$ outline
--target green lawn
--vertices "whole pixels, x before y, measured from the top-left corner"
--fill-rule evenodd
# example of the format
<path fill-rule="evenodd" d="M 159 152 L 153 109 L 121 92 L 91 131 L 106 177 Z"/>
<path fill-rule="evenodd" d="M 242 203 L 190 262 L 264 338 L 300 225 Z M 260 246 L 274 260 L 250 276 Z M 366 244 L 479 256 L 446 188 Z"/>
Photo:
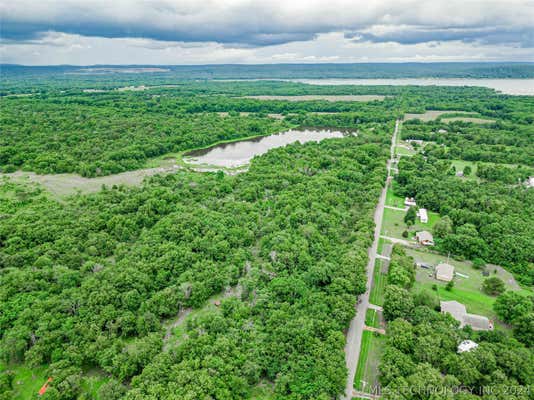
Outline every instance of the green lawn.
<path fill-rule="evenodd" d="M 396 210 L 385 208 L 384 210 L 382 227 L 381 234 L 387 236 L 398 238 L 402 238 L 402 232 L 407 228 L 403 220 L 405 213 L 404 211 Z"/>
<path fill-rule="evenodd" d="M 354 382 L 354 387 L 360 390 L 362 382 L 361 382 L 364 378 L 369 350 L 373 333 L 365 330 L 363 332 L 360 353 L 357 368 L 355 375 Z"/>
<path fill-rule="evenodd" d="M 484 315 L 491 319 L 495 319 L 496 316 L 492 308 L 495 298 L 487 295 L 481 291 L 482 282 L 487 278 L 483 276 L 481 270 L 477 270 L 472 267 L 470 262 L 451 259 L 448 262 L 455 267 L 455 271 L 468 276 L 468 278 L 456 276 L 454 279 L 454 288 L 450 291 L 446 291 L 445 288 L 446 283 L 438 281 L 433 277 L 432 271 L 426 269 L 418 268 L 416 275 L 416 282 L 414 286 L 415 291 L 423 289 L 427 290 L 439 297 L 439 300 L 455 300 L 466 305 L 468 312 Z M 434 266 L 441 262 L 447 261 L 447 257 L 442 255 L 408 248 L 406 248 L 406 253 L 414 258 L 415 262 L 422 262 Z M 516 283 L 511 273 L 501 269 L 495 273 L 491 270 L 491 276 L 497 276 L 503 280 L 508 290 L 516 290 L 523 294 L 533 293 L 525 289 L 521 289 Z M 438 287 L 437 293 L 431 289 L 434 284 Z"/>
<path fill-rule="evenodd" d="M 373 386 L 378 384 L 378 367 L 384 345 L 385 336 L 381 335 L 378 335 L 368 331 L 363 331 L 362 342 L 360 355 L 354 381 L 354 386 L 356 390 L 368 391 Z"/>
<path fill-rule="evenodd" d="M 384 211 L 383 221 L 381 235 L 402 239 L 403 239 L 402 235 L 403 231 L 408 230 L 410 234 L 408 239 L 413 239 L 416 232 L 423 230 L 432 231 L 433 227 L 440 218 L 439 214 L 434 212 L 428 211 L 428 223 L 424 224 L 420 222 L 419 218 L 416 218 L 416 223 L 409 230 L 404 221 L 405 212 L 403 211 L 385 208 Z"/>
<path fill-rule="evenodd" d="M 383 260 L 377 259 L 375 263 L 375 267 L 373 272 L 374 278 L 373 285 L 371 289 L 370 296 L 370 303 L 377 305 L 382 306 L 384 301 L 384 294 L 385 288 L 387 281 L 387 275 L 381 272 Z"/>
<path fill-rule="evenodd" d="M 380 323 L 379 316 L 376 310 L 372 309 L 368 308 L 370 309 L 367 309 L 366 314 L 365 325 L 370 327 L 379 328 L 380 328 Z"/>
<path fill-rule="evenodd" d="M 403 208 L 405 207 L 404 202 L 404 198 L 395 195 L 391 187 L 389 187 L 387 191 L 385 204 L 389 206 L 400 207 L 398 208 Z"/>
<path fill-rule="evenodd" d="M 1 362 L 0 367 L 0 371 L 12 370 L 15 374 L 13 382 L 14 387 L 13 400 L 20 400 L 37 399 L 39 390 L 48 378 L 46 374 L 48 367 L 47 365 L 35 368 L 30 368 L 24 365 L 7 365 Z"/>
<path fill-rule="evenodd" d="M 395 148 L 395 154 L 400 155 L 412 156 L 413 155 L 417 153 L 413 148 L 407 148 L 403 146 L 397 145 Z"/>
<path fill-rule="evenodd" d="M 477 179 L 476 174 L 477 169 L 477 165 L 475 162 L 460 160 L 451 160 L 452 164 L 455 168 L 457 172 L 460 171 L 464 171 L 465 166 L 470 166 L 472 171 L 470 175 L 463 178 L 473 179 Z"/>

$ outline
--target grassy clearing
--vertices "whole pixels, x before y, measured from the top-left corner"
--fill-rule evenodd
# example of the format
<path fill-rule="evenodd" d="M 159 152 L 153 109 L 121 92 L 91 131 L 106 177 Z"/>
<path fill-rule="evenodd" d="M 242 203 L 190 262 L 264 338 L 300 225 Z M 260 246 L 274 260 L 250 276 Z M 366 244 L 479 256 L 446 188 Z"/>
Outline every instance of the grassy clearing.
<path fill-rule="evenodd" d="M 408 239 L 412 239 L 415 235 L 416 232 L 423 230 L 432 231 L 434 225 L 439 221 L 440 217 L 438 213 L 428 211 L 428 223 L 424 224 L 420 222 L 419 218 L 416 219 L 416 223 L 412 227 L 408 228 L 404 221 L 405 212 L 403 211 L 385 208 L 384 213 L 381 235 L 402 239 L 407 239 L 402 237 L 403 231 L 408 230 L 409 234 Z"/>
<path fill-rule="evenodd" d="M 362 338 L 362 345 L 357 369 L 354 381 L 354 387 L 358 390 L 366 392 L 372 387 L 378 385 L 378 375 L 379 377 L 378 367 L 381 358 L 382 350 L 384 346 L 385 336 L 379 335 L 364 330 Z"/>
<path fill-rule="evenodd" d="M 395 154 L 397 155 L 412 156 L 417 153 L 416 152 L 413 148 L 409 147 L 405 147 L 404 145 L 397 145 L 395 148 Z"/>
<path fill-rule="evenodd" d="M 394 194 L 392 189 L 393 188 L 389 187 L 386 194 L 386 205 L 396 207 L 403 208 L 405 207 L 404 202 L 404 198 L 402 198 Z"/>
<path fill-rule="evenodd" d="M 375 263 L 373 274 L 373 285 L 371 289 L 370 296 L 370 303 L 381 306 L 383 305 L 385 288 L 387 283 L 387 275 L 381 272 L 383 260 L 377 259 Z"/>
<path fill-rule="evenodd" d="M 35 399 L 39 398 L 38 392 L 48 378 L 47 371 L 49 365 L 45 365 L 35 368 L 31 368 L 23 364 L 19 365 L 8 365 L 4 363 L 0 363 L 0 372 L 9 370 L 14 372 L 14 388 L 12 400 L 22 400 Z M 81 383 L 82 398 L 87 399 L 100 400 L 97 394 L 99 388 L 109 380 L 99 369 L 91 369 L 84 372 Z"/>
<path fill-rule="evenodd" d="M 26 400 L 36 398 L 39 390 L 49 377 L 45 375 L 48 368 L 46 365 L 35 368 L 30 368 L 24 365 L 7 365 L 1 362 L 0 367 L 0 371 L 12 370 L 15 374 L 13 382 L 14 390 L 12 400 Z"/>
<path fill-rule="evenodd" d="M 387 96 L 377 95 L 292 95 L 283 96 L 281 95 L 256 95 L 254 96 L 244 96 L 241 98 L 246 98 L 260 100 L 268 100 L 291 101 L 308 101 L 321 100 L 333 102 L 338 101 L 358 101 L 362 102 L 371 101 L 380 101 L 384 100 Z"/>
<path fill-rule="evenodd" d="M 486 119 L 474 117 L 451 117 L 447 118 L 441 118 L 440 121 L 446 123 L 454 122 L 459 121 L 477 124 L 490 124 L 495 123 L 495 120 Z"/>
<path fill-rule="evenodd" d="M 432 271 L 426 269 L 418 268 L 416 274 L 416 282 L 414 286 L 415 292 L 423 289 L 435 294 L 437 300 L 455 300 L 466 305 L 468 312 L 484 315 L 491 319 L 497 319 L 492 307 L 496 298 L 485 294 L 481 289 L 483 281 L 487 278 L 482 275 L 482 271 L 474 269 L 470 262 L 451 259 L 449 263 L 455 267 L 455 271 L 469 277 L 467 278 L 456 276 L 454 279 L 454 288 L 450 291 L 446 291 L 444 282 L 437 281 L 433 276 Z M 414 258 L 415 262 L 422 262 L 434 266 L 439 263 L 448 260 L 446 256 L 428 252 L 407 248 L 406 253 Z M 510 273 L 501 268 L 488 268 L 492 276 L 496 276 L 503 280 L 508 290 L 514 290 L 524 294 L 531 294 L 531 291 L 519 287 Z M 437 292 L 432 290 L 433 284 L 438 288 Z"/>
<path fill-rule="evenodd" d="M 413 119 L 418 119 L 425 122 L 432 121 L 443 115 L 450 114 L 478 115 L 479 114 L 462 111 L 452 110 L 428 110 L 422 114 L 412 113 L 408 113 L 404 115 L 404 122 Z"/>
<path fill-rule="evenodd" d="M 477 179 L 476 175 L 477 169 L 477 165 L 476 163 L 471 161 L 457 160 L 451 160 L 452 164 L 455 168 L 457 172 L 462 171 L 463 172 L 466 166 L 470 166 L 472 171 L 470 175 L 468 176 L 464 176 L 464 178 L 469 179 Z"/>

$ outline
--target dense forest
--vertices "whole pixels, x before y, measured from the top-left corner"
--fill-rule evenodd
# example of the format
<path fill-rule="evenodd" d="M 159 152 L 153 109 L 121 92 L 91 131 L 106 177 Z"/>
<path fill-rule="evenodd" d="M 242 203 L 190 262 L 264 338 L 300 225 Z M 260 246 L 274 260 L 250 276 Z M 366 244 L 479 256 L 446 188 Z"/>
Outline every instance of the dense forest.
<path fill-rule="evenodd" d="M 363 291 L 366 250 L 371 241 L 372 212 L 384 177 L 386 148 L 381 137 L 392 128 L 387 126 L 372 136 L 331 140 L 318 144 L 294 145 L 274 151 L 254 161 L 248 173 L 237 177 L 183 173 L 153 179 L 138 189 L 107 189 L 95 195 L 73 197 L 65 205 L 48 199 L 43 193 L 13 184 L 3 183 L 2 225 L 0 230 L 2 283 L 1 288 L 1 351 L 6 360 L 38 365 L 50 363 L 50 373 L 56 378 L 46 398 L 72 399 L 79 393 L 81 372 L 88 365 L 97 366 L 115 378 L 117 394 L 124 391 L 119 382 L 129 382 L 128 399 L 160 398 L 171 393 L 179 398 L 246 398 L 253 387 L 263 380 L 274 382 L 274 391 L 282 398 L 331 398 L 344 387 L 343 330 L 354 313 L 355 296 Z M 192 321 L 182 342 L 164 352 L 162 322 L 189 307 L 198 307 L 225 288 L 235 288 L 236 295 L 224 299 L 219 310 Z"/>
<path fill-rule="evenodd" d="M 69 68 L 38 71 L 30 69 L 20 76 L 10 66 L 1 93 L 35 93 L 29 96 L 5 96 L 0 99 L 0 399 L 12 399 L 18 387 L 12 367 L 42 368 L 53 379 L 43 399 L 262 399 L 337 399 L 346 384 L 344 334 L 354 313 L 358 295 L 365 291 L 368 251 L 373 239 L 373 213 L 386 178 L 386 165 L 394 124 L 406 114 L 435 110 L 460 110 L 494 121 L 480 125 L 459 121 L 404 121 L 402 140 L 424 140 L 421 154 L 401 158 L 393 189 L 398 196 L 415 196 L 417 203 L 442 216 L 434 231 L 437 251 L 503 265 L 526 287 L 533 285 L 534 191 L 523 184 L 534 169 L 533 98 L 500 95 L 490 89 L 470 87 L 316 86 L 285 82 L 229 82 L 177 81 L 159 72 L 147 79 L 119 74 L 77 75 Z M 429 383 L 439 388 L 532 386 L 533 300 L 504 292 L 495 302 L 495 311 L 510 328 L 508 333 L 475 333 L 437 312 L 433 300 L 413 291 L 415 276 L 412 258 L 397 246 L 393 248 L 383 313 L 388 322 L 386 351 L 380 369 L 385 398 L 417 399 L 438 398 L 471 399 L 465 394 L 430 397 L 399 394 L 405 386 Z M 57 197 L 37 184 L 14 178 L 12 171 L 32 171 L 40 174 L 75 173 L 89 178 L 149 167 L 160 158 L 221 142 L 271 134 L 297 127 L 343 128 L 355 133 L 344 137 L 281 147 L 253 159 L 247 171 L 236 175 L 219 172 L 198 173 L 184 169 L 148 178 L 138 187 L 106 186 L 96 193 Z M 260 95 L 384 95 L 383 101 L 267 101 L 242 97 Z M 530 66 L 472 65 L 472 74 L 528 73 Z M 457 343 L 468 338 L 478 341 L 482 351 L 475 356 L 455 354 Z M 133 83 L 168 85 L 142 90 L 114 90 Z M 85 378 L 96 375 L 103 384 L 90 395 Z M 459 177 L 455 165 L 459 160 L 471 166 Z M 237 72 L 225 65 L 220 74 Z M 501 393 L 483 399 L 505 399 Z M 532 398 L 518 393 L 517 399 Z"/>

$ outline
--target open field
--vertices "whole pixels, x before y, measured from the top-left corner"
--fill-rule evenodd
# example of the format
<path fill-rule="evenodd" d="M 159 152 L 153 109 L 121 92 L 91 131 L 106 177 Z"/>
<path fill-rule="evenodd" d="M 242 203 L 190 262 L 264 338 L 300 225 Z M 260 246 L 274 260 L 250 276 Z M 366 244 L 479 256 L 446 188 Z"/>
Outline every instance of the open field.
<path fill-rule="evenodd" d="M 406 113 L 403 120 L 406 121 L 414 119 L 418 119 L 425 122 L 431 121 L 435 120 L 442 115 L 447 114 L 461 114 L 472 115 L 477 113 L 471 113 L 463 111 L 451 110 L 427 110 L 426 112 L 421 114 L 413 113 Z"/>
<path fill-rule="evenodd" d="M 399 143 L 395 148 L 395 154 L 400 155 L 411 156 L 417 153 L 413 148 L 412 146 L 404 142 Z"/>
<path fill-rule="evenodd" d="M 445 123 L 447 123 L 459 121 L 478 124 L 488 124 L 495 123 L 495 120 L 491 120 L 487 119 L 472 117 L 449 117 L 447 118 L 442 118 L 441 121 Z"/>
<path fill-rule="evenodd" d="M 404 198 L 398 196 L 394 194 L 392 189 L 390 188 L 392 187 L 388 187 L 386 198 L 386 205 L 396 207 L 403 208 L 405 207 L 404 202 Z"/>
<path fill-rule="evenodd" d="M 135 186 L 141 184 L 145 177 L 163 173 L 172 173 L 182 168 L 176 164 L 168 167 L 149 168 L 125 172 L 117 174 L 92 178 L 88 178 L 75 174 L 36 174 L 32 172 L 19 171 L 12 173 L 0 174 L 0 177 L 5 176 L 10 178 L 17 182 L 28 183 L 36 183 L 41 185 L 57 197 L 62 197 L 74 194 L 78 191 L 82 193 L 90 193 L 100 191 L 103 185 L 110 187 L 117 185 Z"/>
<path fill-rule="evenodd" d="M 341 101 L 347 101 L 349 102 L 354 101 L 358 102 L 375 101 L 380 101 L 384 100 L 386 96 L 376 95 L 294 95 L 296 96 L 289 95 L 285 96 L 275 95 L 257 95 L 255 96 L 244 96 L 241 98 L 246 98 L 260 100 L 270 100 L 295 101 L 308 101 L 323 100 L 332 102 Z"/>
<path fill-rule="evenodd" d="M 471 161 L 457 160 L 451 160 L 453 166 L 455 167 L 456 171 L 461 171 L 463 172 L 466 166 L 470 166 L 472 171 L 470 175 L 468 176 L 464 176 L 464 178 L 475 179 L 477 179 L 476 175 L 477 167 L 477 163 Z"/>
<path fill-rule="evenodd" d="M 394 237 L 394 238 L 403 239 L 402 235 L 403 231 L 408 230 L 409 236 L 407 239 L 412 239 L 417 231 L 426 230 L 431 231 L 436 222 L 439 221 L 440 217 L 438 213 L 428 211 L 428 223 L 422 224 L 417 216 L 416 222 L 409 230 L 404 221 L 405 212 L 403 211 L 385 208 L 384 211 L 384 217 L 381 234 L 385 236 Z"/>
<path fill-rule="evenodd" d="M 283 119 L 286 117 L 282 114 L 276 113 L 268 113 L 267 116 L 271 118 L 278 119 Z M 230 113 L 228 112 L 217 112 L 218 115 L 222 117 L 226 117 L 230 115 Z M 248 112 L 239 112 L 239 115 L 245 117 L 250 115 L 252 113 Z"/>
<path fill-rule="evenodd" d="M 385 336 L 376 334 L 369 331 L 363 331 L 362 346 L 359 360 L 354 382 L 354 388 L 364 392 L 370 387 L 378 385 L 378 366 L 380 362 L 384 341 L 386 340 Z"/>
<path fill-rule="evenodd" d="M 455 267 L 455 271 L 468 276 L 468 278 L 457 276 L 454 279 L 454 288 L 450 291 L 445 290 L 446 283 L 439 281 L 434 278 L 431 270 L 418 268 L 416 274 L 416 282 L 413 290 L 417 291 L 423 289 L 427 290 L 432 293 L 436 293 L 436 297 L 442 300 L 455 300 L 467 305 L 468 312 L 481 314 L 495 320 L 496 316 L 492 308 L 495 298 L 482 292 L 481 288 L 483 281 L 487 278 L 482 275 L 482 271 L 474 269 L 469 261 L 459 261 L 452 259 L 448 262 Z M 406 248 L 406 253 L 414 258 L 415 262 L 421 262 L 434 266 L 441 262 L 446 262 L 447 257 L 439 254 Z M 525 295 L 533 292 L 520 288 L 511 274 L 502 268 L 488 267 L 487 268 L 491 276 L 496 276 L 503 280 L 508 290 L 516 290 Z M 438 289 L 437 293 L 431 289 L 434 284 Z"/>

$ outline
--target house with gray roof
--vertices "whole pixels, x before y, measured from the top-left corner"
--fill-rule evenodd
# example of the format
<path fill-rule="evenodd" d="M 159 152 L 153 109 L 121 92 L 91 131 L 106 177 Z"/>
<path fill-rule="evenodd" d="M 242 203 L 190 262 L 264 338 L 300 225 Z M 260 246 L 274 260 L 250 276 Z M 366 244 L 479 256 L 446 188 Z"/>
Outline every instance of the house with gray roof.
<path fill-rule="evenodd" d="M 461 328 L 467 325 L 471 326 L 473 330 L 493 330 L 493 324 L 487 317 L 475 314 L 468 314 L 465 305 L 456 301 L 440 301 L 441 312 L 444 314 L 448 313 L 456 320 L 460 322 L 460 328 Z"/>

